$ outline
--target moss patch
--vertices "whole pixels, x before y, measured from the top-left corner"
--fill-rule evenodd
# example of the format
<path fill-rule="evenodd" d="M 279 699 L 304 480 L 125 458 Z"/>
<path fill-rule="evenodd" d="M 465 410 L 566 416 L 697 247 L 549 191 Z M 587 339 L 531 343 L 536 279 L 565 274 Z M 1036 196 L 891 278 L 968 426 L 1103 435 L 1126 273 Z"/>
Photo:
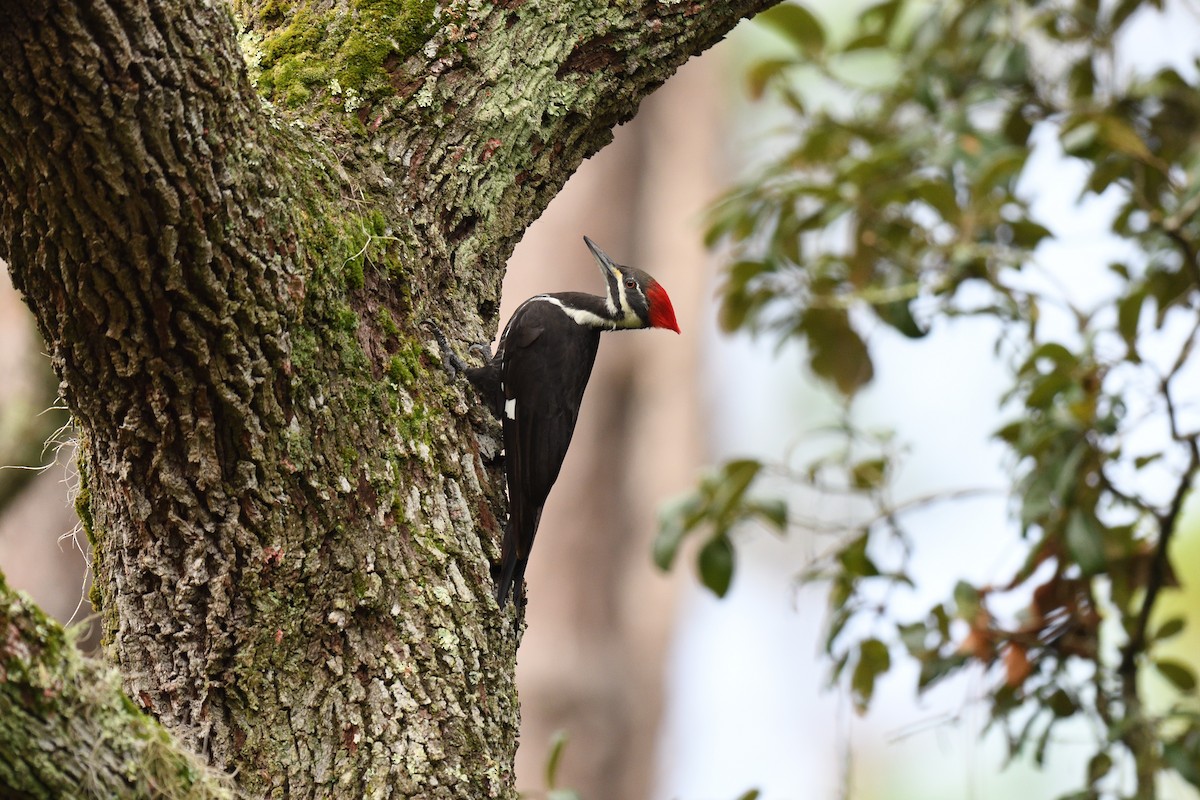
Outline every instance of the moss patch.
<path fill-rule="evenodd" d="M 256 67 L 256 82 L 264 96 L 283 107 L 296 108 L 312 102 L 336 106 L 351 114 L 393 92 L 387 69 L 419 51 L 432 35 L 435 5 L 434 0 L 350 0 L 349 9 L 315 10 L 315 4 L 277 0 L 255 10 L 246 2 L 235 2 L 235 11 L 245 28 L 241 41 L 248 63 Z"/>

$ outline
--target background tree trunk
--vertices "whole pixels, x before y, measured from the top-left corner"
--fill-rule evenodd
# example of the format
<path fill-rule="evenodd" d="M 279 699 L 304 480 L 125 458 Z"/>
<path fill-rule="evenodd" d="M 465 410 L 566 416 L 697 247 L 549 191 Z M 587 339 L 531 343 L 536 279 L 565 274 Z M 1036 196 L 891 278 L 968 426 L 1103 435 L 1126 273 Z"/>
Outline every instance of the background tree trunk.
<path fill-rule="evenodd" d="M 515 241 L 571 173 L 678 65 L 768 0 L 627 6 L 557 3 L 408 5 L 238 3 L 244 42 L 260 88 L 276 105 L 263 109 L 245 68 L 225 6 L 83 0 L 48 8 L 0 1 L 8 20 L 0 38 L 0 180 L 0 251 L 37 319 L 81 434 L 79 513 L 95 554 L 94 600 L 102 614 L 106 648 L 133 699 L 223 769 L 235 768 L 245 791 L 283 796 L 511 796 L 518 710 L 512 682 L 520 619 L 495 609 L 489 572 L 503 511 L 495 427 L 460 385 L 448 385 L 420 323 L 433 318 L 459 342 L 483 338 L 495 323 L 501 268 Z"/>

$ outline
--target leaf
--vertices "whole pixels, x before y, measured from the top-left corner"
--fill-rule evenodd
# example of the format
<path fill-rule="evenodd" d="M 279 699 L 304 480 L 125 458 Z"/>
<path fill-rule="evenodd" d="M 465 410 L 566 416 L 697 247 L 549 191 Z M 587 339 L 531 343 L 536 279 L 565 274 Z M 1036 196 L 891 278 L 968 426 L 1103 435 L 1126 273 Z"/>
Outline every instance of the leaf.
<path fill-rule="evenodd" d="M 751 313 L 752 307 L 750 300 L 745 291 L 738 287 L 727 286 L 723 294 L 719 308 L 718 321 L 722 331 L 727 334 L 736 332 L 746 325 Z"/>
<path fill-rule="evenodd" d="M 890 667 L 890 654 L 886 644 L 874 637 L 862 642 L 859 648 L 859 655 L 851 679 L 851 690 L 856 709 L 860 713 L 864 713 L 869 706 L 878 676 L 886 672 Z"/>
<path fill-rule="evenodd" d="M 888 43 L 888 39 L 886 35 L 882 33 L 866 33 L 851 40 L 842 48 L 842 52 L 849 53 L 861 50 L 878 49 L 886 47 Z"/>
<path fill-rule="evenodd" d="M 747 75 L 747 86 L 749 93 L 753 99 L 761 99 L 769 82 L 776 76 L 797 63 L 794 59 L 768 59 L 757 63 L 752 66 Z"/>
<path fill-rule="evenodd" d="M 552 732 L 549 753 L 547 759 L 545 770 L 546 787 L 553 790 L 557 784 L 558 772 L 565 747 L 569 739 L 567 732 L 561 729 Z"/>
<path fill-rule="evenodd" d="M 914 198 L 927 204 L 933 209 L 945 220 L 956 225 L 961 215 L 954 187 L 950 181 L 942 178 L 922 179 L 913 182 L 909 189 Z"/>
<path fill-rule="evenodd" d="M 873 378 L 874 370 L 866 345 L 850 325 L 847 312 L 841 309 L 819 308 L 810 307 L 804 313 L 798 329 L 808 340 L 810 367 L 817 376 L 832 382 L 843 395 L 850 397 Z"/>
<path fill-rule="evenodd" d="M 973 621 L 981 608 L 979 592 L 975 587 L 965 581 L 959 580 L 956 585 L 953 593 L 956 609 L 956 616 L 969 622 Z"/>
<path fill-rule="evenodd" d="M 1099 136 L 1099 125 L 1094 121 L 1083 118 L 1078 118 L 1065 125 L 1060 136 L 1060 141 L 1065 154 L 1080 157 L 1084 157 L 1094 146 Z"/>
<path fill-rule="evenodd" d="M 1113 765 L 1113 761 L 1110 755 L 1106 752 L 1100 752 L 1093 756 L 1089 762 L 1087 772 L 1089 786 L 1093 785 L 1102 778 L 1109 773 Z"/>
<path fill-rule="evenodd" d="M 1118 316 L 1118 331 L 1126 343 L 1131 359 L 1137 361 L 1137 336 L 1142 309 L 1147 296 L 1144 288 L 1121 297 L 1117 302 Z"/>
<path fill-rule="evenodd" d="M 800 5 L 788 3 L 776 6 L 768 11 L 758 15 L 755 19 L 781 34 L 797 45 L 801 52 L 818 58 L 824 50 L 826 39 L 824 29 L 819 20 L 807 9 Z"/>
<path fill-rule="evenodd" d="M 897 300 L 892 302 L 877 304 L 875 310 L 880 319 L 909 339 L 919 339 L 927 335 L 928 329 L 922 327 L 916 320 L 912 312 L 910 300 Z"/>
<path fill-rule="evenodd" d="M 983 197 L 999 186 L 1007 186 L 1021 174 L 1029 153 L 1028 149 L 1021 147 L 1007 147 L 993 153 L 981 166 L 980 171 L 974 182 L 972 190 L 977 197 Z"/>
<path fill-rule="evenodd" d="M 1067 523 L 1065 536 L 1068 552 L 1073 560 L 1088 577 L 1107 571 L 1108 563 L 1104 549 L 1104 531 L 1095 518 L 1076 508 L 1072 510 Z"/>
<path fill-rule="evenodd" d="M 1152 156 L 1148 147 L 1131 125 L 1123 119 L 1112 116 L 1103 116 L 1099 122 L 1099 132 L 1102 140 L 1113 149 L 1140 160 L 1151 160 Z"/>
<path fill-rule="evenodd" d="M 723 598 L 730 587 L 734 566 L 735 556 L 731 541 L 726 534 L 720 534 L 710 539 L 701 550 L 698 556 L 698 565 L 702 583 L 718 597 Z"/>
<path fill-rule="evenodd" d="M 1163 749 L 1164 761 L 1191 785 L 1200 788 L 1200 731 L 1193 727 L 1181 736 L 1165 745 Z"/>
<path fill-rule="evenodd" d="M 765 500 L 757 500 L 747 503 L 747 508 L 753 515 L 758 517 L 771 527 L 780 532 L 786 531 L 788 516 L 788 507 L 786 501 L 777 498 Z"/>
<path fill-rule="evenodd" d="M 761 794 L 759 789 L 755 788 L 749 790 L 738 797 L 737 800 L 758 800 Z"/>
<path fill-rule="evenodd" d="M 919 673 L 918 690 L 923 692 L 933 687 L 936 683 L 952 674 L 964 666 L 966 662 L 966 656 L 960 654 L 956 654 L 947 658 L 937 657 L 922 661 Z"/>
<path fill-rule="evenodd" d="M 1074 383 L 1069 376 L 1059 371 L 1054 371 L 1046 374 L 1038 380 L 1034 382 L 1026 399 L 1026 407 L 1033 409 L 1044 409 L 1049 407 L 1057 396 L 1068 388 Z"/>
<path fill-rule="evenodd" d="M 1043 239 L 1053 237 L 1052 232 L 1043 225 L 1028 219 L 1021 219 L 1010 223 L 1013 243 L 1018 246 L 1030 250 L 1035 249 Z"/>
<path fill-rule="evenodd" d="M 1044 359 L 1052 362 L 1059 367 L 1072 367 L 1078 364 L 1078 357 L 1071 351 L 1061 344 L 1054 342 L 1048 342 L 1039 346 L 1034 350 L 1020 369 L 1020 374 L 1026 374 L 1037 369 L 1038 363 Z"/>
<path fill-rule="evenodd" d="M 1162 624 L 1154 633 L 1152 637 L 1152 641 L 1160 641 L 1168 639 L 1180 634 L 1186 628 L 1186 619 L 1183 617 L 1173 617 Z"/>
<path fill-rule="evenodd" d="M 1074 98 L 1090 98 L 1093 94 L 1095 86 L 1095 74 L 1090 51 L 1073 65 L 1069 71 L 1067 84 L 1068 90 Z"/>
<path fill-rule="evenodd" d="M 874 458 L 861 461 L 852 466 L 851 473 L 851 482 L 855 489 L 869 490 L 876 489 L 883 483 L 888 471 L 888 462 L 882 458 Z"/>
<path fill-rule="evenodd" d="M 1195 691 L 1197 683 L 1196 675 L 1190 667 L 1179 661 L 1164 659 L 1158 659 L 1153 662 L 1156 669 L 1169 683 L 1182 693 L 1189 694 Z"/>
<path fill-rule="evenodd" d="M 669 570 L 676 556 L 683 539 L 695 526 L 703 513 L 702 503 L 696 495 L 689 495 L 663 508 L 659 514 L 659 529 L 652 546 L 652 553 L 655 564 L 663 571 Z"/>
<path fill-rule="evenodd" d="M 838 561 L 847 575 L 855 578 L 879 576 L 879 570 L 871 558 L 867 555 L 868 535 L 864 532 L 849 543 L 837 554 Z"/>
<path fill-rule="evenodd" d="M 1079 709 L 1078 705 L 1075 701 L 1067 692 L 1062 689 L 1057 689 L 1048 697 L 1044 701 L 1047 708 L 1059 719 L 1071 716 L 1076 713 Z"/>
<path fill-rule="evenodd" d="M 710 514 L 715 524 L 727 527 L 733 523 L 740 503 L 750 484 L 762 469 L 762 463 L 753 459 L 739 459 L 725 463 L 716 480 L 716 487 L 711 502 Z"/>

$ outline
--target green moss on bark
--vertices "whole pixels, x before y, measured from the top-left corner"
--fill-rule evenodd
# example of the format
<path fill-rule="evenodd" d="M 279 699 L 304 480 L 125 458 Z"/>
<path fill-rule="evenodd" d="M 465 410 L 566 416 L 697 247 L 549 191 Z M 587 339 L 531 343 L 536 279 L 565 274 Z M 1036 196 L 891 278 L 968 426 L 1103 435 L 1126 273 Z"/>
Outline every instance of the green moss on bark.
<path fill-rule="evenodd" d="M 233 798 L 228 778 L 207 768 L 201 760 L 176 744 L 159 724 L 136 707 L 122 692 L 120 677 L 114 669 L 83 657 L 76 649 L 70 633 L 44 614 L 27 596 L 11 590 L 0 575 L 0 754 L 0 789 L 5 796 L 40 798 L 80 797 L 167 798 Z"/>
<path fill-rule="evenodd" d="M 245 32 L 241 41 L 248 62 L 255 68 L 258 87 L 264 96 L 283 107 L 296 108 L 315 101 L 320 107 L 333 106 L 351 114 L 393 92 L 387 69 L 414 54 L 431 38 L 436 3 L 431 0 L 351 0 L 349 16 L 343 9 L 315 11 L 315 3 L 271 2 L 256 11 L 246 2 L 234 2 Z"/>

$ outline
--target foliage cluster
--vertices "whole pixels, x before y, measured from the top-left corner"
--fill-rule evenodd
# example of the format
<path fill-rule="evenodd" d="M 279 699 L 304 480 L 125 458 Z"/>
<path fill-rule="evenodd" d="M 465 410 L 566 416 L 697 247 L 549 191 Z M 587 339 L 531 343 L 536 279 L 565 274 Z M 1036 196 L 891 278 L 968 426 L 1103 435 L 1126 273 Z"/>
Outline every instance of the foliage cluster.
<path fill-rule="evenodd" d="M 887 0 L 862 10 L 848 35 L 836 37 L 803 5 L 783 5 L 759 18 L 788 40 L 793 54 L 756 63 L 748 74 L 752 94 L 779 98 L 789 119 L 781 155 L 713 207 L 708 242 L 732 254 L 721 294 L 721 326 L 805 344 L 810 370 L 847 399 L 837 452 L 809 465 L 782 465 L 793 481 L 855 497 L 870 512 L 844 526 L 829 554 L 804 574 L 829 585 L 831 617 L 826 644 L 835 680 L 845 681 L 858 708 L 868 708 L 876 681 L 906 654 L 920 664 L 919 690 L 974 665 L 987 672 L 990 724 L 1005 731 L 1011 750 L 1042 758 L 1064 720 L 1088 719 L 1096 738 L 1081 797 L 1154 797 L 1159 776 L 1170 770 L 1200 788 L 1200 706 L 1192 667 L 1161 655 L 1160 643 L 1182 632 L 1186 618 L 1157 619 L 1155 604 L 1174 583 L 1170 545 L 1200 463 L 1194 408 L 1200 294 L 1200 76 L 1166 67 L 1141 75 L 1123 58 L 1122 37 L 1140 18 L 1163 13 L 1161 2 L 1077 0 L 909 3 Z M 999 408 L 1010 421 L 994 434 L 1009 452 L 1011 522 L 1028 546 L 1024 564 L 1000 583 L 978 586 L 965 581 L 922 617 L 899 620 L 880 599 L 911 585 L 912 528 L 891 489 L 898 467 L 895 443 L 854 429 L 851 400 L 873 378 L 872 339 L 891 330 L 916 342 L 949 317 L 986 318 L 998 332 L 995 354 L 1011 367 L 1011 385 Z M 690 532 L 706 536 L 698 564 L 706 586 L 723 595 L 734 569 L 733 523 L 753 516 L 782 531 L 797 520 L 783 505 L 754 497 L 754 480 L 769 467 L 743 458 L 726 465 L 665 515 L 655 558 L 666 567 Z M 1031 152 L 1053 148 L 1087 175 L 1080 199 L 1102 195 L 1117 207 L 1110 226 L 1127 257 L 1107 265 L 1083 265 L 1049 247 L 1055 233 L 1035 215 L 1029 192 Z M 1143 677 L 1153 670 L 1175 689 L 1165 709 L 1149 707 Z M 1079 275 L 1103 274 L 1104 300 L 1086 306 L 1071 285 Z M 1014 597 L 1026 604 L 1020 615 L 997 610 Z"/>

